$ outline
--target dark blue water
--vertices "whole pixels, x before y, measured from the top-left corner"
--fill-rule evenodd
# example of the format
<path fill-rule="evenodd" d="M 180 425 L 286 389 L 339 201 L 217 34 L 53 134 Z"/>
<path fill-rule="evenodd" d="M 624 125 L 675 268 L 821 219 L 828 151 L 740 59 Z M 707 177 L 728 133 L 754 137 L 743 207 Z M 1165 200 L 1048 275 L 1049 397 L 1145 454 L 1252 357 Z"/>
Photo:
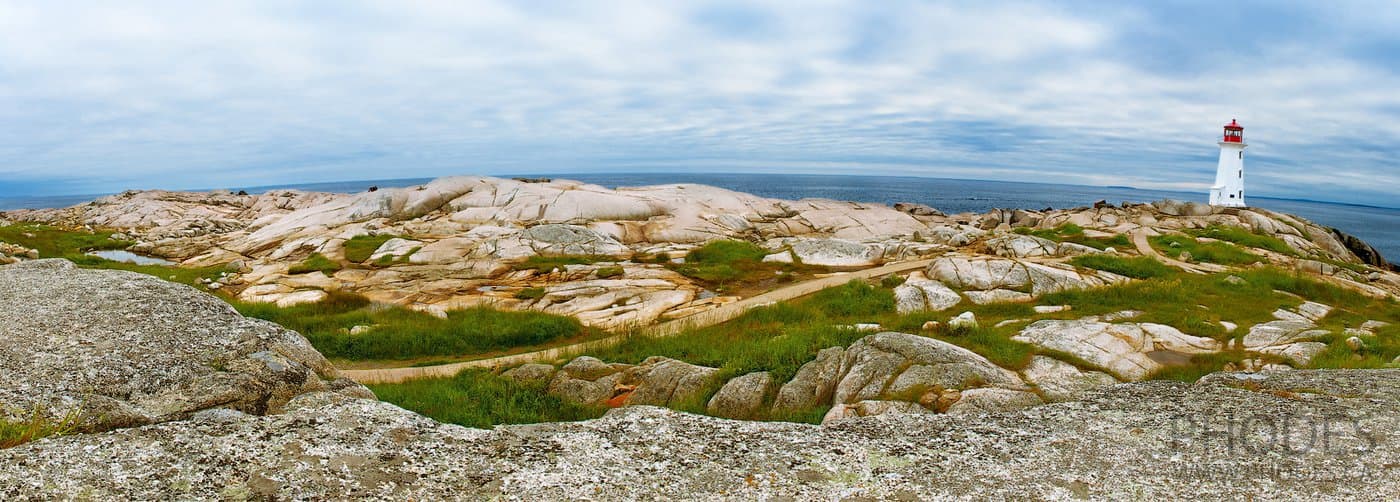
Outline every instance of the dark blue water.
<path fill-rule="evenodd" d="M 595 173 L 591 174 L 543 174 L 530 176 L 572 179 L 611 187 L 682 183 L 699 183 L 780 199 L 821 198 L 890 204 L 898 202 L 910 202 L 926 204 L 948 213 L 981 212 L 995 208 L 1058 209 L 1086 206 L 1102 199 L 1115 204 L 1123 202 L 1147 202 L 1167 198 L 1205 202 L 1206 193 L 1159 191 L 1130 188 L 906 177 L 763 174 L 639 173 Z M 1249 198 L 1250 205 L 1301 216 L 1324 225 L 1335 227 L 1364 239 L 1389 258 L 1400 258 L 1400 209 L 1256 197 Z M 242 188 L 253 194 L 275 189 L 293 188 L 302 190 L 351 193 L 365 190 L 368 186 L 397 187 L 419 185 L 430 178 L 319 183 Z M 85 202 L 99 195 L 42 197 L 0 197 L 0 210 L 39 207 L 61 207 Z"/>

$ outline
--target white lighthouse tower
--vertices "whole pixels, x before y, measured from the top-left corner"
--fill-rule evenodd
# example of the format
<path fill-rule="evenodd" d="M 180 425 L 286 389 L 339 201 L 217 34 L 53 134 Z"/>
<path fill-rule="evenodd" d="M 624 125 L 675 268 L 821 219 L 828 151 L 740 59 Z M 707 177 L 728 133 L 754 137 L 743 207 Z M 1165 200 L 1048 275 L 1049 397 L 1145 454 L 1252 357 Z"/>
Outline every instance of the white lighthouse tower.
<path fill-rule="evenodd" d="M 1232 122 L 1224 127 L 1223 139 L 1218 143 L 1220 147 L 1220 154 L 1215 182 L 1210 191 L 1210 205 L 1214 206 L 1237 207 L 1245 207 L 1243 183 L 1243 154 L 1247 145 L 1243 140 L 1243 128 L 1232 118 Z"/>

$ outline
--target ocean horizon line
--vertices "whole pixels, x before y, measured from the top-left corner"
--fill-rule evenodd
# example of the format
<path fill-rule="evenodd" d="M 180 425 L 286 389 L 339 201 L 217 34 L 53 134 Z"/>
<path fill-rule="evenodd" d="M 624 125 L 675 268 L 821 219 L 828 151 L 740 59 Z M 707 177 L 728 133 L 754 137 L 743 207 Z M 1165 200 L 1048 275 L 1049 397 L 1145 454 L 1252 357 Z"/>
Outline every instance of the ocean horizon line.
<path fill-rule="evenodd" d="M 71 200 L 89 197 L 93 199 L 130 191 L 162 190 L 184 192 L 206 192 L 219 190 L 261 192 L 271 190 L 322 185 L 338 185 L 354 183 L 363 183 L 373 187 L 377 183 L 425 182 L 445 177 L 464 176 L 485 176 L 501 178 L 534 178 L 569 179 L 573 176 L 662 176 L 666 175 L 689 176 L 714 176 L 725 175 L 854 178 L 873 178 L 939 180 L 961 182 L 993 183 L 1015 185 L 1033 185 L 1087 188 L 1098 188 L 1191 195 L 1203 195 L 1193 191 L 1139 187 L 1130 185 L 1090 185 L 1028 181 L 1019 181 L 890 174 L 863 174 L 753 173 L 725 171 L 707 172 L 635 171 L 602 171 L 596 172 L 566 173 L 466 174 L 451 174 L 429 177 L 384 178 L 317 181 L 243 186 L 192 188 L 128 188 L 119 191 L 100 193 L 51 194 L 23 196 L 0 195 L 0 201 L 55 199 Z M 1261 195 L 1250 195 L 1251 198 L 1280 201 L 1303 202 L 1388 210 L 1400 210 L 1400 206 L 1388 206 L 1327 200 Z M 0 211 L 26 209 L 0 204 Z M 334 193 L 354 193 L 341 190 Z"/>

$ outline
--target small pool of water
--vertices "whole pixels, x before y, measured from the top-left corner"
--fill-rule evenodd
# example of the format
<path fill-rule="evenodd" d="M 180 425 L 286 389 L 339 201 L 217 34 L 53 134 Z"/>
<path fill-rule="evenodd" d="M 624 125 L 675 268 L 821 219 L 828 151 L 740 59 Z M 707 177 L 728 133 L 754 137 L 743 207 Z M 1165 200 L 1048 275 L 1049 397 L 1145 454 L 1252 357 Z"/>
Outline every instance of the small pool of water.
<path fill-rule="evenodd" d="M 172 266 L 177 265 L 173 262 L 158 258 L 144 256 L 122 250 L 101 250 L 99 251 L 92 251 L 86 254 L 114 261 L 132 263 L 140 265 L 155 265 Z"/>

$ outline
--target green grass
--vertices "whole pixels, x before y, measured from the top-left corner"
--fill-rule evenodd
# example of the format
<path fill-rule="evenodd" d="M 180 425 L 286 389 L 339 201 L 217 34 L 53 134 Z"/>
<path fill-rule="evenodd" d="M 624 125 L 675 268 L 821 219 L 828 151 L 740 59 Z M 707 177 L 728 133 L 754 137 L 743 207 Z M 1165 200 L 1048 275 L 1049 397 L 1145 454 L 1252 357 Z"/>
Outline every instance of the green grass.
<path fill-rule="evenodd" d="M 135 243 L 128 241 L 110 239 L 114 232 L 106 231 L 91 232 L 66 230 L 47 225 L 19 223 L 0 227 L 0 240 L 37 250 L 42 258 L 50 258 L 67 257 L 95 250 L 115 250 L 124 249 Z"/>
<path fill-rule="evenodd" d="M 595 270 L 596 276 L 601 279 L 607 279 L 622 276 L 624 273 L 624 269 L 620 266 L 608 266 L 604 267 L 601 267 Z"/>
<path fill-rule="evenodd" d="M 576 421 L 600 417 L 607 409 L 577 405 L 544 392 L 544 383 L 532 384 L 519 383 L 484 370 L 472 369 L 463 371 L 450 379 L 417 380 L 398 384 L 371 385 L 370 387 L 380 399 L 417 412 L 441 422 L 458 424 L 470 427 L 487 428 L 497 424 L 521 424 L 547 422 Z"/>
<path fill-rule="evenodd" d="M 0 449 L 6 449 L 47 437 L 71 434 L 77 430 L 81 415 L 78 411 L 74 411 L 59 419 L 49 418 L 43 409 L 36 409 L 28 413 L 21 414 L 27 417 L 13 421 L 0 417 Z"/>
<path fill-rule="evenodd" d="M 1190 235 L 1198 237 L 1204 237 L 1231 242 L 1248 247 L 1264 249 L 1287 255 L 1296 255 L 1296 252 L 1281 239 L 1271 236 L 1251 232 L 1243 228 L 1230 226 L 1212 225 L 1204 229 L 1195 229 L 1185 231 Z"/>
<path fill-rule="evenodd" d="M 346 260 L 352 263 L 362 263 L 369 259 L 377 249 L 386 242 L 400 236 L 387 235 L 364 235 L 356 236 L 348 240 L 344 244 L 344 253 Z"/>
<path fill-rule="evenodd" d="M 1052 229 L 1033 229 L 1026 227 L 1020 227 L 1013 230 L 1017 234 L 1034 236 L 1057 242 L 1068 242 L 1083 245 L 1101 250 L 1111 247 L 1124 248 L 1132 245 L 1126 236 L 1119 234 L 1108 237 L 1100 238 L 1088 237 L 1085 233 L 1083 228 L 1073 223 L 1066 223 Z"/>
<path fill-rule="evenodd" d="M 1158 250 L 1165 255 L 1179 259 L 1183 251 L 1189 252 L 1193 260 L 1231 266 L 1239 266 L 1248 265 L 1264 261 L 1264 257 L 1246 251 L 1235 245 L 1227 242 L 1199 242 L 1194 237 L 1178 234 L 1168 234 L 1149 238 L 1150 243 Z"/>
<path fill-rule="evenodd" d="M 681 263 L 669 263 L 666 267 L 701 283 L 717 292 L 727 292 L 746 289 L 761 289 L 781 283 L 795 281 L 799 272 L 819 272 L 828 270 L 822 267 L 807 266 L 800 263 L 785 263 L 763 262 L 763 258 L 770 253 L 763 248 L 750 242 L 733 240 L 719 240 L 710 242 L 690 252 Z"/>
<path fill-rule="evenodd" d="M 541 287 L 528 287 L 522 289 L 515 294 L 513 298 L 525 300 L 535 300 L 541 298 L 546 295 L 546 290 Z"/>
<path fill-rule="evenodd" d="M 686 263 L 699 264 L 731 264 L 743 262 L 759 262 L 769 253 L 763 248 L 755 244 L 746 241 L 728 240 L 717 240 L 708 243 L 690 252 L 685 258 Z"/>
<path fill-rule="evenodd" d="M 728 240 L 711 241 L 701 247 L 691 251 L 685 258 L 683 264 L 675 264 L 672 268 L 683 275 L 709 283 L 721 285 L 750 278 L 756 275 L 771 274 L 774 266 L 762 262 L 763 257 L 767 255 L 767 251 L 755 244 L 744 241 Z"/>
<path fill-rule="evenodd" d="M 524 261 L 513 266 L 514 270 L 536 270 L 540 272 L 547 272 L 557 269 L 563 270 L 568 265 L 587 265 L 595 263 L 615 261 L 615 258 L 607 256 L 583 255 L 570 255 L 554 256 L 532 255 Z"/>
<path fill-rule="evenodd" d="M 853 280 L 841 286 L 820 291 L 811 298 L 812 305 L 829 316 L 840 317 L 865 317 L 893 311 L 895 307 L 894 295 L 890 289 L 873 287 L 862 281 Z"/>
<path fill-rule="evenodd" d="M 1070 263 L 1078 267 L 1088 268 L 1105 271 L 1137 279 L 1145 279 L 1171 276 L 1179 273 L 1179 271 L 1151 257 L 1126 257 L 1103 254 L 1079 255 L 1071 259 Z"/>
<path fill-rule="evenodd" d="M 130 247 L 134 242 L 111 239 L 112 231 L 82 231 L 68 230 L 46 225 L 21 223 L 0 227 L 0 240 L 34 249 L 40 252 L 40 258 L 64 258 L 83 268 L 125 270 L 149 275 L 176 282 L 197 286 L 205 279 L 214 279 L 224 269 L 220 266 L 195 268 L 154 265 L 141 265 L 110 260 L 86 254 L 86 252 L 96 250 L 118 250 Z"/>
<path fill-rule="evenodd" d="M 339 263 L 319 253 L 313 253 L 300 263 L 290 266 L 288 270 L 289 274 L 294 275 L 315 272 L 319 271 L 326 275 L 330 275 L 342 269 L 344 267 Z"/>
<path fill-rule="evenodd" d="M 447 320 L 396 306 L 373 305 L 363 296 L 334 292 L 323 302 L 282 308 L 271 304 L 235 302 L 235 307 L 246 316 L 265 319 L 302 333 L 327 357 L 354 360 L 398 360 L 434 356 L 466 356 L 540 345 L 585 335 L 585 329 L 576 318 L 533 312 L 501 311 L 483 307 L 449 312 Z M 373 326 L 371 331 L 357 335 L 344 332 L 355 326 Z"/>

